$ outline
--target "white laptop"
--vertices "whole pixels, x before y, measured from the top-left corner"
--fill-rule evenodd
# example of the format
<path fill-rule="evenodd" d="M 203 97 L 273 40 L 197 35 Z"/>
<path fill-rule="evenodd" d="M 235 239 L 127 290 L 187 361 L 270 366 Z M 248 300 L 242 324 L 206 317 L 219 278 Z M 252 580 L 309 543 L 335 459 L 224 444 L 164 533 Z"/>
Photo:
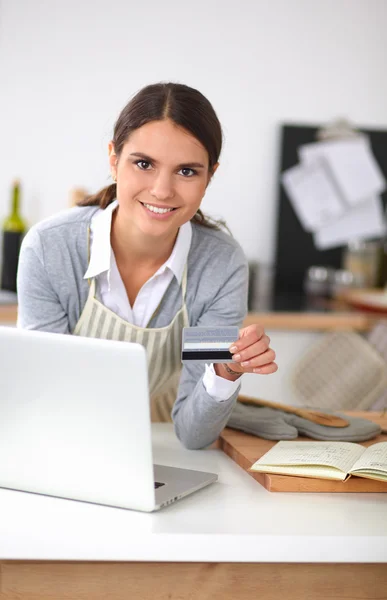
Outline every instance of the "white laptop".
<path fill-rule="evenodd" d="M 183 469 L 153 464 L 146 353 L 144 348 L 138 344 L 0 327 L 0 487 L 142 511 L 153 511 L 169 504 L 217 480 L 216 474 Z"/>

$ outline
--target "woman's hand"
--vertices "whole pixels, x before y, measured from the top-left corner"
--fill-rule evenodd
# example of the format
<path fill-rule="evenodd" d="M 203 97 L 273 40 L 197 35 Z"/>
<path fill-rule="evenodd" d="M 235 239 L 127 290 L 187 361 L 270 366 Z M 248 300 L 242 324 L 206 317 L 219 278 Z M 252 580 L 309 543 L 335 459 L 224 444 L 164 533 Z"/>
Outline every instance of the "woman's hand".
<path fill-rule="evenodd" d="M 235 362 L 231 363 L 219 363 L 214 366 L 215 371 L 218 375 L 230 380 L 234 380 L 244 373 L 271 374 L 277 371 L 278 367 L 274 361 L 276 356 L 274 351 L 270 347 L 270 338 L 266 335 L 262 326 L 254 324 L 240 330 L 240 338 L 229 348 Z M 233 371 L 235 375 L 227 370 L 227 367 Z"/>

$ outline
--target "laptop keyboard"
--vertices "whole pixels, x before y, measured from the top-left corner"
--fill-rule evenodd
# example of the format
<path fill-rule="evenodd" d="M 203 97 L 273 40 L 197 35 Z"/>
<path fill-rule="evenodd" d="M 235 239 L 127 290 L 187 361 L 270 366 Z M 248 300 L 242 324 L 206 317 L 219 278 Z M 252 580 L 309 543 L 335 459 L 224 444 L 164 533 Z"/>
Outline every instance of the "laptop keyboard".
<path fill-rule="evenodd" d="M 155 481 L 154 484 L 155 489 L 159 488 L 160 487 L 165 485 L 165 483 Z"/>

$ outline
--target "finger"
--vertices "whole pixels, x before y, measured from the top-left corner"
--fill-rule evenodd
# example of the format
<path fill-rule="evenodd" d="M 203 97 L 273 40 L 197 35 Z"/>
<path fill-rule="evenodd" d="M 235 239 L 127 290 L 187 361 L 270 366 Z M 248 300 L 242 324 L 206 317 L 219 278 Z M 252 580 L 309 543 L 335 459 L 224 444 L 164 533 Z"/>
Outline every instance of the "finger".
<path fill-rule="evenodd" d="M 251 333 L 255 333 L 260 337 L 264 334 L 264 330 L 263 326 L 257 323 L 255 323 L 241 329 L 240 330 L 239 334 L 240 338 L 244 337 L 251 334 Z"/>
<path fill-rule="evenodd" d="M 276 356 L 275 351 L 269 348 L 269 349 L 259 355 L 254 356 L 253 358 L 247 361 L 239 362 L 240 366 L 243 368 L 250 368 L 254 369 L 254 368 L 263 366 L 271 363 L 275 361 Z"/>
<path fill-rule="evenodd" d="M 263 327 L 257 324 L 254 324 L 247 327 L 243 328 L 239 331 L 239 339 L 235 341 L 232 345 L 237 348 L 237 350 L 241 349 L 250 345 L 261 338 L 265 333 Z"/>
<path fill-rule="evenodd" d="M 254 369 L 253 373 L 264 375 L 266 375 L 275 373 L 278 369 L 278 365 L 274 362 L 273 363 Z"/>
<path fill-rule="evenodd" d="M 278 365 L 274 362 L 259 367 L 251 368 L 247 368 L 243 369 L 243 373 L 258 374 L 264 375 L 269 374 L 275 373 L 278 369 Z"/>
<path fill-rule="evenodd" d="M 239 351 L 233 355 L 233 359 L 237 362 L 241 363 L 249 360 L 265 352 L 269 349 L 270 342 L 270 338 L 265 335 L 260 340 L 254 343 L 248 347 L 244 349 Z"/>
<path fill-rule="evenodd" d="M 256 330 L 251 331 L 243 337 L 240 338 L 233 343 L 230 348 L 230 352 L 234 354 L 247 348 L 257 342 L 266 337 L 270 340 L 263 330 L 259 332 Z"/>

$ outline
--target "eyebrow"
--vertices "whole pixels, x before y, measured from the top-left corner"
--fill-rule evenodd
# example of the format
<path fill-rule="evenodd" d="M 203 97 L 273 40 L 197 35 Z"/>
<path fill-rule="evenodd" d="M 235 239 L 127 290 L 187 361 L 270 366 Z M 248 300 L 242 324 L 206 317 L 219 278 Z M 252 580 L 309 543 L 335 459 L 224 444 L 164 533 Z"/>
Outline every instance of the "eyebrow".
<path fill-rule="evenodd" d="M 130 154 L 130 156 L 137 157 L 154 164 L 158 164 L 158 161 L 143 153 L 137 152 L 135 152 Z M 177 168 L 200 168 L 204 169 L 205 167 L 206 166 L 201 163 L 196 162 L 193 162 L 189 163 L 182 163 L 178 165 L 177 164 Z"/>

